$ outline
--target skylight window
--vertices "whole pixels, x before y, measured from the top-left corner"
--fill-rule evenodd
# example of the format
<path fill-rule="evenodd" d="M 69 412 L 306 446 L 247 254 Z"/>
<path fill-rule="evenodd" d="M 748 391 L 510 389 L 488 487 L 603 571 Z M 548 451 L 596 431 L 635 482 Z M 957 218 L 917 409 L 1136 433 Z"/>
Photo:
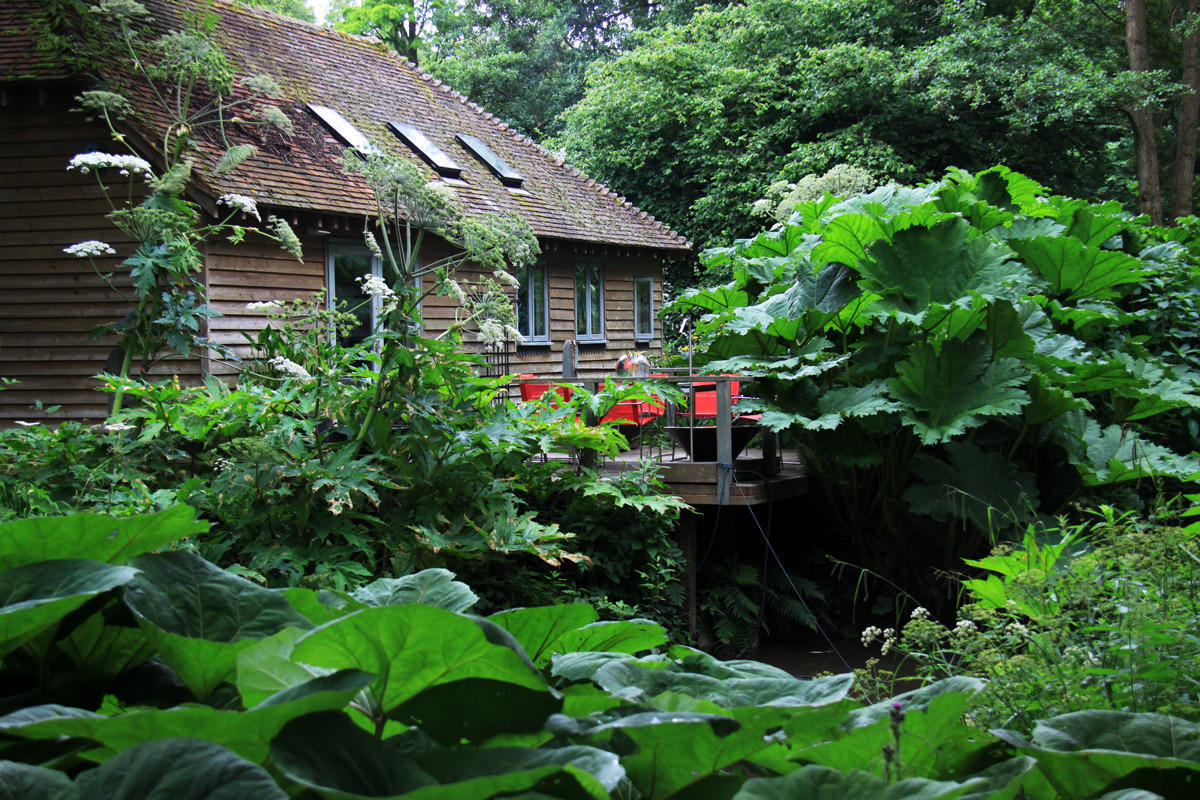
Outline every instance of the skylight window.
<path fill-rule="evenodd" d="M 410 125 L 390 121 L 388 125 L 397 136 L 443 177 L 457 179 L 461 177 L 462 169 L 443 151 L 418 129 Z"/>
<path fill-rule="evenodd" d="M 500 180 L 503 185 L 512 188 L 521 188 L 524 178 L 485 144 L 476 138 L 465 134 L 457 134 L 457 138 L 471 153 L 488 167 Z"/>
<path fill-rule="evenodd" d="M 351 123 L 347 120 L 336 110 L 315 104 L 309 103 L 306 107 L 328 127 L 335 136 L 345 144 L 365 154 L 377 154 L 378 150 L 370 144 L 366 137 Z"/>

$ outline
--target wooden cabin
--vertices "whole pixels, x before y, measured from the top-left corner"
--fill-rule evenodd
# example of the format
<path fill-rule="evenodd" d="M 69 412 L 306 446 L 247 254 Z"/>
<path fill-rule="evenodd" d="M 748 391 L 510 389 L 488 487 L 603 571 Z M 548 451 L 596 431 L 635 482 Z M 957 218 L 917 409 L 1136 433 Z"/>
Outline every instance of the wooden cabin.
<path fill-rule="evenodd" d="M 543 251 L 538 264 L 521 275 L 517 303 L 524 339 L 505 354 L 508 371 L 552 377 L 561 370 L 564 346 L 575 343 L 581 377 L 610 371 L 620 354 L 630 350 L 661 352 L 661 334 L 655 317 L 662 299 L 662 263 L 690 253 L 687 240 L 372 39 L 350 36 L 261 9 L 215 0 L 202 6 L 215 19 L 209 36 L 223 51 L 236 76 L 267 74 L 279 84 L 281 96 L 270 98 L 293 123 L 290 136 L 231 125 L 232 137 L 257 146 L 257 154 L 232 172 L 218 174 L 214 168 L 224 146 L 199 141 L 192 199 L 213 215 L 215 199 L 230 192 L 254 198 L 264 220 L 270 213 L 289 221 L 304 245 L 302 261 L 261 240 L 234 245 L 223 241 L 209 243 L 202 277 L 210 304 L 221 316 L 209 320 L 201 336 L 234 347 L 269 321 L 246 304 L 339 292 L 338 264 L 371 264 L 362 236 L 375 207 L 366 182 L 341 168 L 347 137 L 321 110 L 332 109 L 372 143 L 401 155 L 450 189 L 466 214 L 510 212 L 530 223 Z M 119 253 L 99 264 L 120 286 L 130 282 L 120 260 L 132 250 L 103 215 L 108 210 L 93 177 L 65 170 L 70 157 L 87 151 L 129 152 L 111 140 L 105 127 L 72 110 L 76 94 L 91 85 L 36 46 L 48 23 L 40 0 L 7 0 L 0 4 L 0 356 L 0 378 L 17 382 L 0 391 L 0 425 L 43 416 L 35 404 L 60 407 L 54 418 L 99 419 L 106 414 L 106 396 L 92 390 L 115 345 L 114 337 L 91 337 L 94 327 L 121 319 L 128 308 L 84 260 L 62 252 L 67 246 L 90 238 L 111 243 Z M 191 379 L 232 370 L 203 351 L 194 358 L 163 362 L 154 372 Z M 142 0 L 163 30 L 183 28 L 198 0 Z M 426 299 L 422 311 L 426 331 L 437 335 L 454 319 L 454 300 L 441 296 Z M 127 136 L 137 154 L 155 164 L 154 130 L 130 129 Z M 457 171 L 448 170 L 422 149 L 421 137 L 451 159 Z M 471 144 L 481 142 L 503 163 L 499 167 Z M 416 140 L 398 135 L 398 125 L 420 132 Z"/>

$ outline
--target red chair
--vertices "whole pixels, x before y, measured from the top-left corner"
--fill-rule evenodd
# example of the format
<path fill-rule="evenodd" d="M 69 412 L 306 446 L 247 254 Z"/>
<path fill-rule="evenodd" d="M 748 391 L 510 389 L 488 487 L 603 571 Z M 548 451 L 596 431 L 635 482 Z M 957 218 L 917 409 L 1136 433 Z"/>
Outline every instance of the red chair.
<path fill-rule="evenodd" d="M 692 383 L 692 392 L 694 399 L 692 407 L 694 418 L 716 419 L 717 415 L 717 383 L 713 382 Z M 736 406 L 737 401 L 744 398 L 739 394 L 740 388 L 740 380 L 729 380 L 731 403 Z M 755 421 L 761 419 L 762 414 L 749 414 L 739 415 L 734 408 L 733 413 L 735 420 L 740 419 Z"/>
<path fill-rule="evenodd" d="M 518 376 L 520 393 L 522 402 L 528 402 L 542 397 L 552 390 L 565 402 L 569 402 L 572 393 L 570 385 L 558 384 L 552 384 L 548 381 L 538 381 L 533 373 L 526 373 Z M 559 402 L 552 398 L 551 405 L 557 407 Z"/>

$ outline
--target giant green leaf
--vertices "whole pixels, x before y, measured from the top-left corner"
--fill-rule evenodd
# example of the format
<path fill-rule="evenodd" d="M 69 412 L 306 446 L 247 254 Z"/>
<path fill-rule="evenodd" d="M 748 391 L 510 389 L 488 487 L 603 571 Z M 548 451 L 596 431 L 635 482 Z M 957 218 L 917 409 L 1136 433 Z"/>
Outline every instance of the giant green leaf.
<path fill-rule="evenodd" d="M 632 782 L 644 797 L 669 797 L 692 784 L 764 749 L 769 745 L 762 734 L 766 726 L 751 720 L 745 723 L 720 715 L 656 711 L 630 714 L 592 728 L 587 733 L 588 740 L 623 754 L 621 762 Z M 778 710 L 765 709 L 758 712 L 776 722 L 782 713 Z"/>
<path fill-rule="evenodd" d="M 113 563 L 123 563 L 136 556 L 165 546 L 189 536 L 207 532 L 209 523 L 195 520 L 195 510 L 188 505 L 178 505 L 157 513 L 126 517 L 112 517 L 96 514 L 75 514 L 63 517 L 30 518 L 0 525 L 0 570 L 25 564 L 53 559 L 83 559 Z"/>
<path fill-rule="evenodd" d="M 102 761 L 139 744 L 157 739 L 173 737 L 192 737 L 217 743 L 255 763 L 264 763 L 269 753 L 269 743 L 289 720 L 306 714 L 342 708 L 369 683 L 372 676 L 352 669 L 313 679 L 276 694 L 247 711 L 222 710 L 199 704 L 185 704 L 164 709 L 139 708 L 111 716 L 102 716 L 57 706 L 39 706 L 0 718 L 0 729 L 7 734 L 33 739 L 55 738 L 61 736 L 85 738 L 97 742 L 101 747 L 84 754 L 91 760 Z"/>
<path fill-rule="evenodd" d="M 68 776 L 61 772 L 37 766 L 9 761 L 0 761 L 0 800 L 79 800 L 79 790 Z"/>
<path fill-rule="evenodd" d="M 614 754 L 587 747 L 532 749 L 504 747 L 475 750 L 420 750 L 407 752 L 397 740 L 378 741 L 340 714 L 327 713 L 296 720 L 287 726 L 271 747 L 275 762 L 287 776 L 298 783 L 320 791 L 323 796 L 343 798 L 404 796 L 410 800 L 478 800 L 532 790 L 553 797 L 603 800 L 624 775 Z"/>
<path fill-rule="evenodd" d="M 1200 461 L 1191 456 L 1181 456 L 1139 435 L 1133 430 L 1114 425 L 1101 428 L 1095 420 L 1079 415 L 1064 414 L 1055 420 L 1059 427 L 1060 439 L 1071 454 L 1073 462 L 1089 485 L 1101 485 L 1136 479 L 1153 474 L 1167 475 L 1187 481 L 1196 479 L 1200 474 Z"/>
<path fill-rule="evenodd" d="M 813 261 L 820 264 L 830 263 L 843 264 L 850 267 L 856 267 L 861 259 L 866 258 L 867 250 L 875 241 L 884 236 L 884 232 L 877 220 L 869 215 L 857 213 L 846 213 L 833 218 L 822 230 L 822 243 L 814 248 L 812 252 Z"/>
<path fill-rule="evenodd" d="M 93 614 L 74 628 L 68 636 L 57 641 L 56 646 L 72 660 L 81 672 L 103 685 L 128 669 L 141 663 L 154 655 L 154 647 L 140 627 L 119 624 L 110 620 L 107 608 L 104 613 Z"/>
<path fill-rule="evenodd" d="M 1032 474 L 1019 470 L 1017 465 L 999 453 L 985 451 L 974 443 L 955 441 L 944 445 L 944 458 L 928 453 L 919 453 L 910 461 L 911 472 L 921 481 L 911 486 L 902 496 L 913 512 L 930 516 L 943 521 L 955 518 L 968 520 L 980 530 L 995 531 L 1020 527 L 1036 519 L 1039 500 L 1036 482 Z"/>
<path fill-rule="evenodd" d="M 905 406 L 900 415 L 926 445 L 947 441 L 969 429 L 984 424 L 988 417 L 1017 414 L 1029 397 L 1021 387 L 1030 378 L 1023 365 L 1016 359 L 993 359 L 985 342 L 976 339 L 966 342 L 951 340 L 943 344 L 940 353 L 927 345 L 916 348 L 896 367 L 897 377 L 887 380 L 892 397 Z"/>
<path fill-rule="evenodd" d="M 1027 264 L 1047 281 L 1053 294 L 1070 302 L 1086 299 L 1106 299 L 1118 296 L 1114 287 L 1140 281 L 1147 274 L 1140 261 L 1122 252 L 1091 247 L 1076 238 L 1058 236 L 1011 240 L 1010 245 Z"/>
<path fill-rule="evenodd" d="M 290 657 L 295 643 L 305 632 L 296 628 L 288 628 L 263 639 L 236 653 L 236 685 L 245 705 L 252 706 L 277 693 L 304 683 L 312 678 L 331 673 L 329 669 L 315 667 L 295 661 Z"/>
<path fill-rule="evenodd" d="M 969 224 L 963 219 L 942 221 L 931 228 L 914 227 L 898 232 L 890 242 L 882 241 L 871 246 L 868 259 L 861 262 L 860 269 L 865 278 L 863 289 L 879 293 L 889 305 L 896 297 L 898 309 L 915 312 L 934 304 L 948 306 L 971 291 L 992 297 L 1005 291 L 1006 284 L 1027 282 L 1026 271 L 1010 261 L 1011 253 L 1007 247 L 988 238 L 974 235 Z"/>
<path fill-rule="evenodd" d="M 541 665 L 548 664 L 553 652 L 569 652 L 580 648 L 556 648 L 557 642 L 565 635 L 598 620 L 598 614 L 589 603 L 575 603 L 531 608 L 518 608 L 501 611 L 491 615 L 488 619 L 508 631 L 521 645 L 534 663 Z"/>
<path fill-rule="evenodd" d="M 785 776 L 773 778 L 755 778 L 747 781 L 739 792 L 734 795 L 734 800 L 830 800 L 948 800 L 961 796 L 982 784 L 982 779 L 961 783 L 950 781 L 933 781 L 920 778 L 910 778 L 890 784 L 876 776 L 857 770 L 846 773 L 823 766 L 810 765 Z"/>
<path fill-rule="evenodd" d="M 65 616 L 97 595 L 128 583 L 139 573 L 137 569 L 125 566 L 115 566 L 96 561 L 77 559 L 65 559 L 26 564 L 0 573 L 0 654 L 8 652 L 24 643 L 28 638 L 54 625 Z"/>
<path fill-rule="evenodd" d="M 961 720 L 969 699 L 965 694 L 946 692 L 934 697 L 924 709 L 907 709 L 900 730 L 900 749 L 906 774 L 945 780 L 963 774 L 964 769 L 980 751 L 993 745 L 995 739 L 984 731 L 964 725 Z M 805 762 L 819 764 L 844 771 L 859 769 L 881 775 L 885 764 L 884 747 L 894 742 L 891 720 L 881 719 L 870 725 L 850 728 L 833 740 L 799 751 L 793 758 Z"/>
<path fill-rule="evenodd" d="M 1038 722 L 1030 741 L 1011 731 L 992 732 L 1013 746 L 1037 759 L 1039 768 L 1062 797 L 1087 797 L 1123 788 L 1149 789 L 1169 797 L 1195 796 L 1200 787 L 1200 725 L 1167 715 L 1100 710 L 1090 710 L 1071 713 Z"/>
<path fill-rule="evenodd" d="M 238 652 L 251 646 L 256 640 L 275 634 L 287 627 L 310 628 L 312 624 L 294 608 L 280 592 L 263 588 L 223 570 L 193 554 L 182 552 L 140 556 L 133 562 L 142 572 L 134 584 L 126 589 L 126 603 L 138 618 L 148 636 L 156 643 L 163 658 L 179 675 L 198 697 L 204 698 L 221 682 L 233 676 Z"/>
<path fill-rule="evenodd" d="M 352 592 L 351 596 L 356 600 L 369 606 L 396 605 L 406 603 L 422 603 L 453 611 L 465 611 L 477 602 L 478 598 L 466 584 L 454 580 L 454 573 L 440 568 L 432 568 L 398 578 L 382 578 Z"/>
<path fill-rule="evenodd" d="M 265 770 L 212 742 L 186 738 L 163 738 L 131 748 L 105 764 L 81 774 L 78 779 L 81 800 L 248 800 L 284 800 L 288 797 Z"/>
<path fill-rule="evenodd" d="M 487 679 L 505 687 L 490 709 L 498 716 L 508 707 L 515 718 L 541 714 L 543 719 L 561 706 L 561 701 L 552 695 L 539 672 L 521 654 L 506 646 L 489 641 L 482 627 L 464 616 L 431 606 L 411 604 L 364 609 L 310 631 L 296 642 L 291 658 L 305 663 L 328 668 L 357 668 L 376 675 L 371 691 L 385 714 L 432 686 L 470 678 Z"/>

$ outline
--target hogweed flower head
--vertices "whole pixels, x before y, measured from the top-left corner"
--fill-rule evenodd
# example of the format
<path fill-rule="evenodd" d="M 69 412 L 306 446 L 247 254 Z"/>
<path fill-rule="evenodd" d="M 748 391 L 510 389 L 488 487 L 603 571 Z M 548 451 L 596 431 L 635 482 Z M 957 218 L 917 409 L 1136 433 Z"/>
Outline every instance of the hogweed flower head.
<path fill-rule="evenodd" d="M 83 174 L 87 174 L 93 169 L 118 168 L 122 175 L 141 174 L 149 176 L 153 175 L 150 164 L 145 160 L 136 156 L 130 155 L 110 154 L 98 152 L 92 152 L 75 155 L 70 161 L 67 170 L 78 170 Z"/>
<path fill-rule="evenodd" d="M 261 221 L 261 217 L 257 208 L 255 199 L 244 195 L 229 193 L 220 196 L 217 201 L 217 205 L 224 205 L 240 211 Z"/>
<path fill-rule="evenodd" d="M 282 307 L 280 301 L 254 301 L 246 304 L 245 308 L 250 311 L 270 313 L 277 311 Z"/>
<path fill-rule="evenodd" d="M 282 373 L 286 376 L 303 380 L 312 380 L 312 375 L 301 365 L 282 356 L 277 356 L 270 359 L 268 363 L 275 370 Z"/>
<path fill-rule="evenodd" d="M 386 282 L 382 277 L 372 274 L 366 274 L 357 278 L 356 281 L 361 285 L 363 294 L 369 297 L 382 299 L 386 302 L 395 299 L 396 295 L 392 288 Z"/>
<path fill-rule="evenodd" d="M 96 240 L 86 240 L 64 248 L 63 252 L 81 258 L 88 258 L 105 255 L 112 255 L 116 253 L 115 249 L 110 245 L 104 242 Z"/>

